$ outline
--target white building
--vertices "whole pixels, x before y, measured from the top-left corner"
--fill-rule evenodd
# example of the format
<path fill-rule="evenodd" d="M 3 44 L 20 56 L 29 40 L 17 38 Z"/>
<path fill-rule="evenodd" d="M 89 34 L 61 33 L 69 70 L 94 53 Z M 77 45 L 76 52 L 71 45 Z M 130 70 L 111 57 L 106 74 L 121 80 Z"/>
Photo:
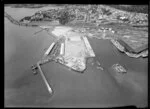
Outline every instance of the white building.
<path fill-rule="evenodd" d="M 63 55 L 64 53 L 64 48 L 65 50 L 64 45 L 64 43 L 61 44 L 60 55 Z"/>
<path fill-rule="evenodd" d="M 49 55 L 50 51 L 51 51 L 55 44 L 54 41 L 50 46 L 45 53 L 45 56 Z"/>

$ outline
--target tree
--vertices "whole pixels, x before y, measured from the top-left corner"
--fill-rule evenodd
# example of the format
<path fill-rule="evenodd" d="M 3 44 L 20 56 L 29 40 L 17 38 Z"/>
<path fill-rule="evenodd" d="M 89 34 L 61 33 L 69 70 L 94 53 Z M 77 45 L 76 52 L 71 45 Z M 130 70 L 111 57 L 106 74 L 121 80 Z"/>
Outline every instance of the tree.
<path fill-rule="evenodd" d="M 110 11 L 110 10 L 104 8 L 100 9 L 102 10 L 103 14 L 108 16 L 112 14 Z"/>
<path fill-rule="evenodd" d="M 30 21 L 31 19 L 31 17 L 29 16 L 25 17 L 19 21 L 22 22 L 25 20 L 26 20 Z"/>
<path fill-rule="evenodd" d="M 65 11 L 66 12 L 62 12 L 60 17 L 57 19 L 59 19 L 59 23 L 63 25 L 64 25 L 69 22 L 69 13 Z"/>

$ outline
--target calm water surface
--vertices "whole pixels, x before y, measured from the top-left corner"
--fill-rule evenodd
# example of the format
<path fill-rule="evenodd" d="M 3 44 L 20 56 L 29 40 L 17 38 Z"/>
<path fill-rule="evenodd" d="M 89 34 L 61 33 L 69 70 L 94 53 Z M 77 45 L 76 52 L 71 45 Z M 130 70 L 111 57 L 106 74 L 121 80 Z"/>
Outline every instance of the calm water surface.
<path fill-rule="evenodd" d="M 104 40 L 92 39 L 88 38 L 93 49 L 96 55 L 96 58 L 94 58 L 93 62 L 98 60 L 105 69 L 104 71 L 96 69 L 96 65 L 91 65 L 91 63 L 87 63 L 87 70 L 82 74 L 77 73 L 69 70 L 65 67 L 57 63 L 53 62 L 42 66 L 43 71 L 45 72 L 46 76 L 54 91 L 53 96 L 49 95 L 40 75 L 33 76 L 30 66 L 40 60 L 43 55 L 47 49 L 54 40 L 53 37 L 49 36 L 45 31 L 38 33 L 40 34 L 32 35 L 40 28 L 21 27 L 11 24 L 5 17 L 5 105 L 8 106 L 58 106 L 56 107 L 63 106 L 107 106 L 133 104 L 139 104 L 144 105 L 146 104 L 147 94 L 143 92 L 136 94 L 131 90 L 124 90 L 111 75 L 108 69 L 114 64 L 118 62 L 123 65 L 128 69 L 129 73 L 132 72 L 141 75 L 145 78 L 147 75 L 147 59 L 143 59 L 141 58 L 137 59 L 131 58 L 121 53 L 111 44 L 109 40 Z M 15 17 L 13 18 L 19 19 L 27 15 L 31 15 L 39 9 L 29 9 L 21 8 L 23 9 L 13 8 L 5 8 L 5 11 Z M 148 81 L 144 79 L 141 84 Z M 130 87 L 129 85 L 124 87 Z M 147 87 L 143 85 L 144 88 Z M 144 91 L 146 92 L 146 88 Z"/>

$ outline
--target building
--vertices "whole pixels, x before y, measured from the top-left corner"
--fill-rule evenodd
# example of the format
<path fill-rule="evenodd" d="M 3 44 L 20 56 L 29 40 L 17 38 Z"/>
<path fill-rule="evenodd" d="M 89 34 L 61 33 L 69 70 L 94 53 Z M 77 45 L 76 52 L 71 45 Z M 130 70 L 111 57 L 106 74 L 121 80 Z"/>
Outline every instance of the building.
<path fill-rule="evenodd" d="M 45 53 L 45 56 L 48 56 L 55 44 L 54 41 L 50 46 Z"/>
<path fill-rule="evenodd" d="M 64 48 L 65 50 L 64 45 L 64 43 L 61 43 L 60 55 L 64 55 L 64 50 L 65 52 Z"/>
<path fill-rule="evenodd" d="M 95 54 L 87 38 L 88 37 L 83 36 L 83 40 L 85 44 L 87 50 L 88 50 L 90 57 L 95 57 Z"/>

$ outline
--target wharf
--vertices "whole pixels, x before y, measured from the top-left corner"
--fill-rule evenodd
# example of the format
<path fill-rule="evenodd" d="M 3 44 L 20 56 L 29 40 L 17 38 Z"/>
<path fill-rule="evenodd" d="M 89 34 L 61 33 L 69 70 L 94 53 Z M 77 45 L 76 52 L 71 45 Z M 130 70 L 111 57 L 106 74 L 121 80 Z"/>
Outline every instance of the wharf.
<path fill-rule="evenodd" d="M 75 71 L 79 72 L 83 72 L 86 68 L 86 58 L 89 57 L 95 57 L 95 54 L 87 38 L 88 37 L 86 37 L 79 33 L 71 31 L 73 29 L 66 27 L 67 28 L 63 27 L 58 27 L 54 29 L 55 30 L 51 32 L 57 36 L 55 37 L 60 37 L 57 42 L 59 43 L 59 47 L 56 49 L 59 49 L 59 53 L 56 57 L 57 62 L 58 62 L 66 66 Z M 58 28 L 58 32 L 57 30 Z M 61 28 L 61 32 L 60 30 Z M 61 40 L 62 39 L 64 40 Z"/>

